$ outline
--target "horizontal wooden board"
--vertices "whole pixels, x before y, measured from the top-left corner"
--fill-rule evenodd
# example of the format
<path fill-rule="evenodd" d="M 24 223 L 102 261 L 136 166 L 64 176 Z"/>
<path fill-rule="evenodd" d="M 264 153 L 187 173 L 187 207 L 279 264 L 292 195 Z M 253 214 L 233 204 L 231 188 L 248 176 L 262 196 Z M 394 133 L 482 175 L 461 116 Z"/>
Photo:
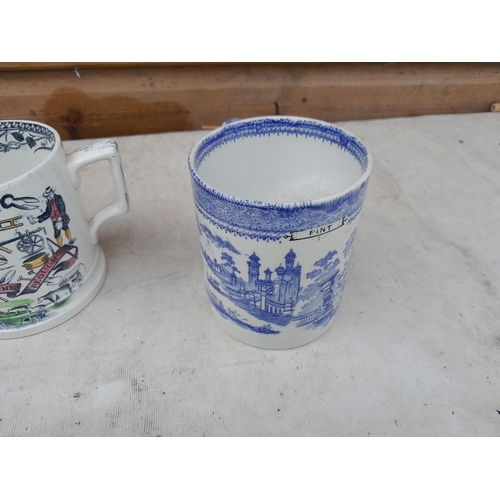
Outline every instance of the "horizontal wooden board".
<path fill-rule="evenodd" d="M 438 114 L 487 112 L 494 102 L 500 102 L 500 63 L 384 63 L 208 64 L 171 64 L 39 63 L 25 64 L 15 68 L 15 63 L 5 63 L 0 69 L 0 119 L 29 119 L 46 123 L 56 128 L 64 139 L 73 139 L 214 128 L 228 118 L 278 114 L 306 116 L 335 122 L 348 120 Z"/>
<path fill-rule="evenodd" d="M 184 65 L 187 63 L 171 62 L 0 62 L 0 71 L 10 71 L 15 70 L 26 71 L 54 69 L 93 68 L 130 68 L 153 67 L 159 67 L 180 65 Z M 190 63 L 192 65 L 211 64 L 213 63 Z"/>

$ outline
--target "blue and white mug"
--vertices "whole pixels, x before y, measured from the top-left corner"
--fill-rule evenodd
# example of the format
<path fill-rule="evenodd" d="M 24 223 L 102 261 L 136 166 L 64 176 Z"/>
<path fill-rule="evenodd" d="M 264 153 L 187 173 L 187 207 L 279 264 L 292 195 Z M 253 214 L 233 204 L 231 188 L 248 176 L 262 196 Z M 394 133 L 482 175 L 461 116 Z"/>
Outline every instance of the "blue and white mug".
<path fill-rule="evenodd" d="M 300 117 L 270 116 L 231 121 L 206 136 L 192 148 L 188 159 L 200 236 L 207 292 L 215 318 L 225 331 L 244 343 L 261 348 L 280 349 L 296 347 L 315 340 L 329 328 L 338 309 L 344 287 L 357 226 L 372 168 L 372 157 L 363 142 L 344 130 L 325 122 Z"/>

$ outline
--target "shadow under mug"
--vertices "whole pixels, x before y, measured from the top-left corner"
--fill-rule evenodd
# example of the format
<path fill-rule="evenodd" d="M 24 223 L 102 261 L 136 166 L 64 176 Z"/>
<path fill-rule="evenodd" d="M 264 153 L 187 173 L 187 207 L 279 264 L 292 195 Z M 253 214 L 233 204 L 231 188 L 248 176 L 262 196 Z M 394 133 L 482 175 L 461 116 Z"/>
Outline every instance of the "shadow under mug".
<path fill-rule="evenodd" d="M 0 339 L 16 338 L 39 333 L 60 324 L 76 314 L 92 301 L 104 283 L 106 272 L 106 264 L 103 252 L 97 241 L 97 230 L 102 223 L 112 217 L 126 213 L 129 208 L 128 195 L 116 141 L 102 140 L 66 156 L 59 133 L 43 123 L 16 120 L 12 121 L 0 121 Z M 117 196 L 116 201 L 88 219 L 78 190 L 81 182 L 79 171 L 81 167 L 101 160 L 107 160 L 111 167 Z"/>
<path fill-rule="evenodd" d="M 199 141 L 191 150 L 188 160 L 200 237 L 206 283 L 210 306 L 217 321 L 226 332 L 244 343 L 261 348 L 278 349 L 297 347 L 316 339 L 328 329 L 338 309 L 344 287 L 358 221 L 372 167 L 372 157 L 363 143 L 353 135 L 326 122 L 299 117 L 269 116 L 238 120 L 231 120 Z"/>

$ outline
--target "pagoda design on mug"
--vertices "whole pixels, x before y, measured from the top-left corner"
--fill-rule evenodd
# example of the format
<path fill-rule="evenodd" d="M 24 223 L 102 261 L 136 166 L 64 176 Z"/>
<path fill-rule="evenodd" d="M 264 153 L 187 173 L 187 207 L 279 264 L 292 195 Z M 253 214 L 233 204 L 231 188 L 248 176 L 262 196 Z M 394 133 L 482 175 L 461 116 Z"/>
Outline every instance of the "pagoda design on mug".
<path fill-rule="evenodd" d="M 276 278 L 272 279 L 273 272 L 268 268 L 264 271 L 265 278 L 261 280 L 260 273 L 260 258 L 254 253 L 249 257 L 248 266 L 248 286 L 250 291 L 254 291 L 257 298 L 254 305 L 266 313 L 282 315 L 291 315 L 298 300 L 300 288 L 301 268 L 299 264 L 295 265 L 296 255 L 291 248 L 285 257 L 285 268 L 281 264 L 275 270 Z"/>
<path fill-rule="evenodd" d="M 202 234 L 202 254 L 204 259 L 209 287 L 209 296 L 216 309 L 226 318 L 248 329 L 265 334 L 280 334 L 280 328 L 288 325 L 314 329 L 327 323 L 336 312 L 344 286 L 348 266 L 344 265 L 341 272 L 340 268 L 341 260 L 336 251 L 332 250 L 314 263 L 313 269 L 304 274 L 296 252 L 291 248 L 284 254 L 283 259 L 273 270 L 268 266 L 263 270 L 265 263 L 255 251 L 244 257 L 230 241 L 215 235 L 207 225 L 200 224 L 200 234 Z M 343 257 L 344 262 L 349 260 L 355 233 L 354 229 L 344 248 Z M 243 317 L 243 311 L 252 316 Z M 242 262 L 243 266 L 239 266 L 236 261 Z M 251 317 L 262 322 L 252 321 Z"/>

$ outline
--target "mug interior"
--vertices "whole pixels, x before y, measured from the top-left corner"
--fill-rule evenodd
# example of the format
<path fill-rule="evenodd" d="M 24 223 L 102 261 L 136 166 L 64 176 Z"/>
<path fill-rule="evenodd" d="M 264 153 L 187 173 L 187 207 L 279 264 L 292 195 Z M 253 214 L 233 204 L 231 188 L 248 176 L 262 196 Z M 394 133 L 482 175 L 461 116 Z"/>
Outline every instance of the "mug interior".
<path fill-rule="evenodd" d="M 52 130 L 40 124 L 32 122 L 12 121 L 0 121 L 0 184 L 6 182 L 10 181 L 34 168 L 50 156 L 56 144 L 56 137 Z"/>
<path fill-rule="evenodd" d="M 229 196 L 250 201 L 286 203 L 320 199 L 347 189 L 361 178 L 368 167 L 368 151 L 358 139 L 344 131 L 325 122 L 292 117 L 264 117 L 233 122 L 210 134 L 195 147 L 190 163 L 200 180 L 214 190 Z"/>

